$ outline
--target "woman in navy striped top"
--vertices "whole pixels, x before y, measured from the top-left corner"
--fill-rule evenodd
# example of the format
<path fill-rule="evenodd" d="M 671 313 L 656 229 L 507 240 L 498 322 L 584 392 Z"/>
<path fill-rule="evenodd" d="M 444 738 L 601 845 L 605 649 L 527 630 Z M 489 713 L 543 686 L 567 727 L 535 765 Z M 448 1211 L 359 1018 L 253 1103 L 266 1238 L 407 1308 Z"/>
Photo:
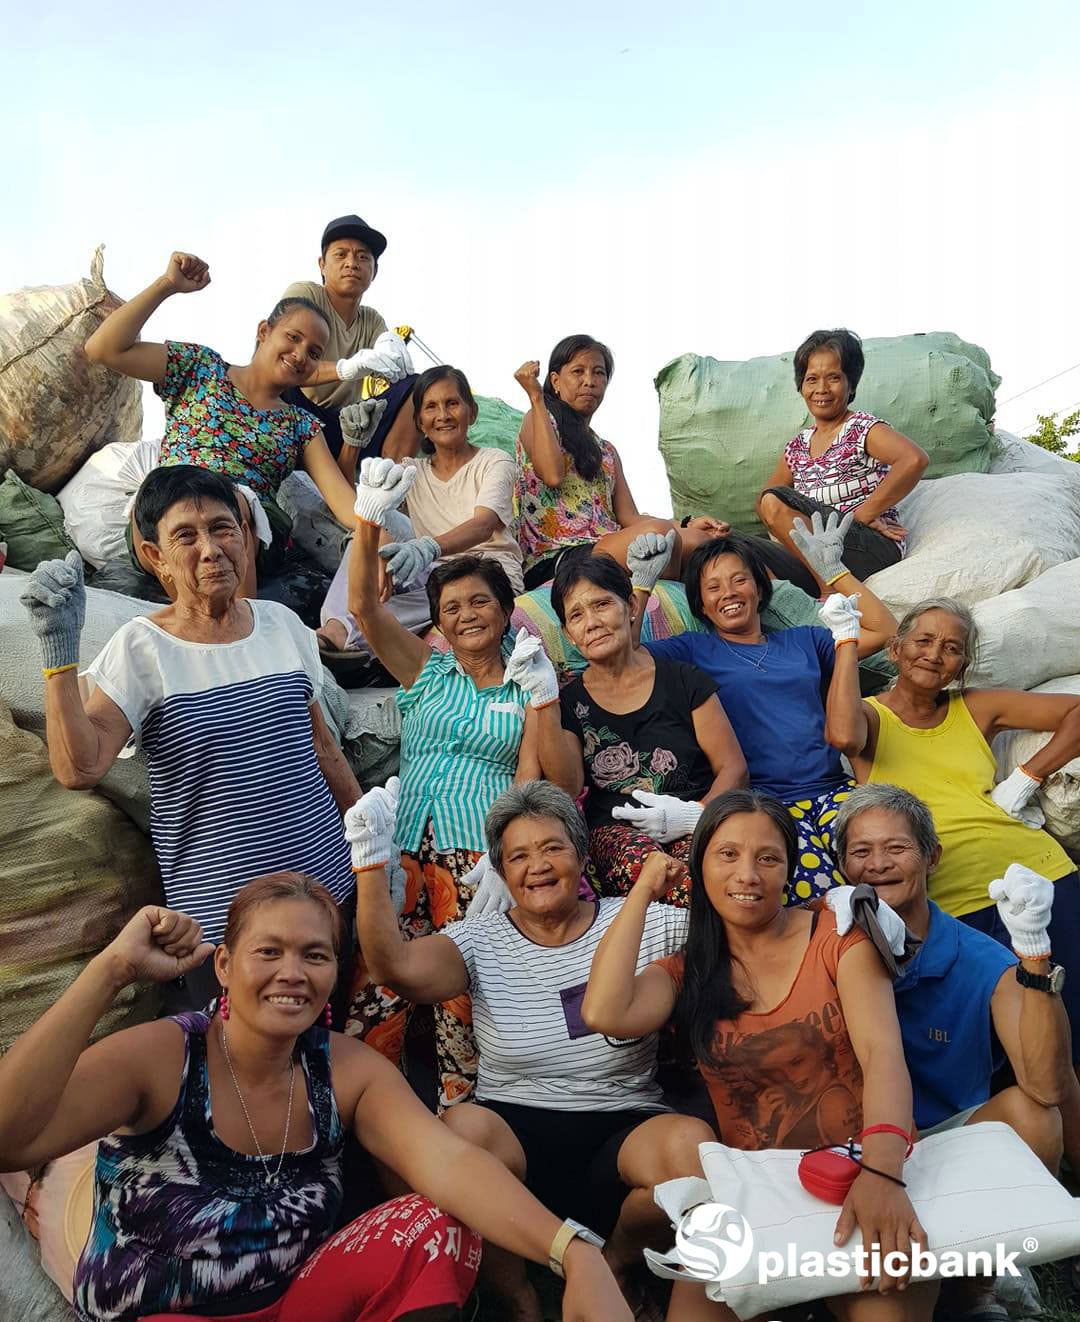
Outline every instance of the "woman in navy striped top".
<path fill-rule="evenodd" d="M 156 470 L 142 483 L 134 515 L 160 578 L 175 588 L 176 600 L 161 610 L 123 625 L 85 672 L 90 691 L 84 699 L 78 680 L 78 637 L 86 605 L 80 564 L 54 561 L 38 567 L 24 597 L 45 652 L 47 738 L 54 775 L 69 788 L 91 788 L 101 780 L 134 734 L 146 754 L 150 780 L 151 832 L 168 904 L 194 917 L 212 942 L 222 939 L 229 904 L 239 888 L 255 873 L 300 870 L 322 880 L 340 906 L 351 906 L 355 889 L 340 816 L 360 790 L 317 705 L 323 675 L 316 638 L 290 610 L 274 602 L 248 600 L 239 595 L 249 546 L 233 486 L 225 476 L 183 464 Z M 211 969 L 205 966 L 187 980 L 187 1000 L 201 1006 L 215 988 Z"/>

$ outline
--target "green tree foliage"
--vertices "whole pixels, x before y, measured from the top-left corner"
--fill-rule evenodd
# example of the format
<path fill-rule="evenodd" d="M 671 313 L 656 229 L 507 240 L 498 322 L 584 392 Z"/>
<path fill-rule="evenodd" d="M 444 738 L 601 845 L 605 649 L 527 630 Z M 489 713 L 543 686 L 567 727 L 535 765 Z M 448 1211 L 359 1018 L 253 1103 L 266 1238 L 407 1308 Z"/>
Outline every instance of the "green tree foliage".
<path fill-rule="evenodd" d="M 1080 451 L 1069 451 L 1069 438 L 1080 434 L 1080 408 L 1060 418 L 1057 412 L 1047 415 L 1038 415 L 1036 430 L 1025 438 L 1050 452 L 1075 462 L 1080 462 Z"/>

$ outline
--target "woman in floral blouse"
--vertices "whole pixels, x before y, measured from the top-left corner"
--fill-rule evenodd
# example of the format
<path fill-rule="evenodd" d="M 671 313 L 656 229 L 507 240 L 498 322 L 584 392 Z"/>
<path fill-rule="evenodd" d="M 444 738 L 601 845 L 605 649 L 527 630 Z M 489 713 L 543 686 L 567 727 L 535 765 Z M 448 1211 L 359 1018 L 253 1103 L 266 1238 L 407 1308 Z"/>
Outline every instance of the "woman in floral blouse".
<path fill-rule="evenodd" d="M 772 535 L 794 554 L 800 554 L 789 534 L 796 518 L 803 515 L 855 512 L 845 540 L 843 563 L 859 580 L 900 561 L 906 549 L 906 532 L 894 507 L 913 489 L 929 463 L 928 456 L 917 444 L 872 414 L 850 409 L 865 365 L 861 339 L 845 328 L 815 331 L 798 347 L 794 359 L 795 382 L 813 421 L 789 441 L 758 500 L 758 513 Z"/>
<path fill-rule="evenodd" d="M 230 365 L 207 346 L 178 342 L 155 343 L 139 341 L 139 333 L 156 309 L 173 294 L 198 292 L 211 283 L 208 265 L 193 254 L 174 252 L 163 275 L 108 317 L 85 344 L 87 357 L 125 375 L 150 382 L 165 404 L 166 424 L 161 446 L 161 465 L 187 464 L 224 474 L 249 495 L 248 505 L 257 498 L 275 535 L 286 531 L 289 520 L 273 501 L 279 486 L 299 466 L 308 473 L 337 518 L 348 527 L 353 524 L 354 489 L 338 468 L 314 416 L 283 401 L 283 392 L 306 382 L 321 359 L 330 335 L 324 313 L 305 299 L 283 299 L 257 328 L 255 355 L 246 366 Z M 251 553 L 240 595 L 254 598 L 256 585 L 255 554 Z M 132 553 L 140 568 L 152 573 L 150 562 L 141 556 L 140 539 L 133 530 Z"/>
<path fill-rule="evenodd" d="M 552 588 L 552 603 L 567 635 L 589 661 L 587 668 L 560 691 L 562 729 L 554 735 L 549 725 L 539 734 L 545 774 L 576 796 L 588 785 L 584 809 L 590 832 L 588 876 L 601 896 L 627 895 L 645 859 L 661 842 L 667 854 L 685 863 L 691 836 L 704 803 L 723 791 L 747 784 L 746 764 L 712 681 L 694 666 L 678 661 L 657 659 L 632 644 L 632 623 L 648 597 L 632 590 L 629 573 L 610 556 L 599 554 L 561 563 Z M 674 887 L 667 899 L 685 906 L 688 896 L 685 881 Z"/>

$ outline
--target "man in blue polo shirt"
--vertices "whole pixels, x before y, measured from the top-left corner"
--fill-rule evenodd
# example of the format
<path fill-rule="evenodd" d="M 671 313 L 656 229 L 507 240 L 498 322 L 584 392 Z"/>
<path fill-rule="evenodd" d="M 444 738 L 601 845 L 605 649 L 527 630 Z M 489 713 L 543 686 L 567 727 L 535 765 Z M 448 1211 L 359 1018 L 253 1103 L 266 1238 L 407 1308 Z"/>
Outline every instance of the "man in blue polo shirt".
<path fill-rule="evenodd" d="M 893 785 L 869 784 L 856 788 L 840 807 L 834 825 L 835 853 L 850 884 L 869 883 L 923 944 L 894 984 L 899 1022 L 914 1095 L 914 1119 L 921 1134 L 989 1119 L 1008 1123 L 1055 1174 L 1062 1154 L 1062 1128 L 1058 1104 L 1064 1099 L 1071 1075 L 1070 1031 L 1059 993 L 1064 973 L 1050 964 L 1050 945 L 1046 933 L 1053 897 L 1053 884 L 1021 865 L 1009 865 L 1004 878 L 987 882 L 1017 953 L 948 915 L 927 898 L 927 879 L 940 858 L 941 848 L 929 809 L 918 798 Z M 991 1096 L 991 1074 L 1008 1058 L 1017 1083 Z"/>

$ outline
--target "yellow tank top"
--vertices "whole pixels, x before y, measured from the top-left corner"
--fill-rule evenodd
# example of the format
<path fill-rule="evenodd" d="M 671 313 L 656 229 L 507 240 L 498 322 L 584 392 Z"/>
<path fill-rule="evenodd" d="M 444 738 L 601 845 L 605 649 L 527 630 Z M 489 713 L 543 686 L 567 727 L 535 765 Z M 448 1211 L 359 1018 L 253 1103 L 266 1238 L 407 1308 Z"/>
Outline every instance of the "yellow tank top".
<path fill-rule="evenodd" d="M 1053 881 L 1069 874 L 1076 866 L 1048 832 L 1029 828 L 997 806 L 991 798 L 996 765 L 993 754 L 959 693 L 953 693 L 943 722 L 930 730 L 910 727 L 874 698 L 867 699 L 879 716 L 879 732 L 869 782 L 898 785 L 921 798 L 931 809 L 943 848 L 941 861 L 929 880 L 929 896 L 946 912 L 957 917 L 986 908 L 990 903 L 986 887 L 1013 862 L 1023 863 Z"/>

